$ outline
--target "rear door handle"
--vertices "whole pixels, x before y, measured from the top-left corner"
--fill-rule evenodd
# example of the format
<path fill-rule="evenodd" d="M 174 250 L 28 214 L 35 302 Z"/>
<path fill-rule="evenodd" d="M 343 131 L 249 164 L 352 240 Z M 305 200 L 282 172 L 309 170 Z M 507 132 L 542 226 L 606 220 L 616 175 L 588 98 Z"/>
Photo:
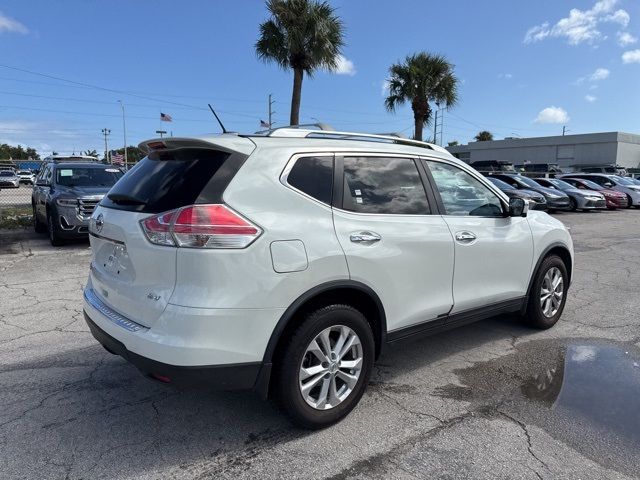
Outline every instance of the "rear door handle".
<path fill-rule="evenodd" d="M 470 243 L 476 240 L 477 239 L 476 235 L 471 232 L 467 231 L 456 232 L 455 237 L 456 241 L 460 242 L 461 243 Z"/>
<path fill-rule="evenodd" d="M 352 232 L 350 235 L 350 241 L 356 243 L 373 243 L 381 241 L 381 236 L 375 232 L 365 231 L 360 232 Z"/>

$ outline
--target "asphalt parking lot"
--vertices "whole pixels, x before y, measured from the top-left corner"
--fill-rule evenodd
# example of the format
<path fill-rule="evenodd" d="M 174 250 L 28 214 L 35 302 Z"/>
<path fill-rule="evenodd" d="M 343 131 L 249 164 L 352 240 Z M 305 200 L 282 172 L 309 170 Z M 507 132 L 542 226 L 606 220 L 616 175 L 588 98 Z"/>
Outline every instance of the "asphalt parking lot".
<path fill-rule="evenodd" d="M 551 331 L 532 331 L 513 317 L 497 318 L 390 348 L 377 363 L 371 384 L 358 408 L 343 423 L 316 433 L 293 428 L 274 407 L 245 392 L 222 393 L 199 390 L 180 391 L 144 378 L 123 360 L 106 352 L 89 334 L 81 312 L 81 293 L 91 253 L 86 242 L 53 249 L 45 237 L 0 231 L 0 477 L 8 479 L 106 478 L 110 479 L 295 478 L 363 479 L 368 478 L 577 478 L 635 478 L 640 470 L 640 298 L 640 211 L 628 210 L 613 212 L 557 214 L 571 229 L 576 249 L 576 268 L 564 315 Z"/>

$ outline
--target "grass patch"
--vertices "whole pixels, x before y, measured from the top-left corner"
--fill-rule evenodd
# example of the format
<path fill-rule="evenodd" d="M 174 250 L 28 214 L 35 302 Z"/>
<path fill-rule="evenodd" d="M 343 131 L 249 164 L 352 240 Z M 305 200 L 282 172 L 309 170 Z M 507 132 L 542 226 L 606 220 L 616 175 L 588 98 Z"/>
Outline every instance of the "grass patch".
<path fill-rule="evenodd" d="M 13 207 L 4 207 L 0 206 L 0 228 L 5 229 L 14 229 L 30 227 L 32 226 L 32 211 L 31 206 Z"/>

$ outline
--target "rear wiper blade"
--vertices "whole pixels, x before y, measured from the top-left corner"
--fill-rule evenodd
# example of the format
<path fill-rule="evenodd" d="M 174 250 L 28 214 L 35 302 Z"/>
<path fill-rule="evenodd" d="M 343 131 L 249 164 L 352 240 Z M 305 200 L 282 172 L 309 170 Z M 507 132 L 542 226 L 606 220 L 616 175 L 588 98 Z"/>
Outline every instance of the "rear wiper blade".
<path fill-rule="evenodd" d="M 107 195 L 110 200 L 117 204 L 124 205 L 146 205 L 147 202 L 131 196 L 122 194 L 115 193 L 111 193 Z"/>

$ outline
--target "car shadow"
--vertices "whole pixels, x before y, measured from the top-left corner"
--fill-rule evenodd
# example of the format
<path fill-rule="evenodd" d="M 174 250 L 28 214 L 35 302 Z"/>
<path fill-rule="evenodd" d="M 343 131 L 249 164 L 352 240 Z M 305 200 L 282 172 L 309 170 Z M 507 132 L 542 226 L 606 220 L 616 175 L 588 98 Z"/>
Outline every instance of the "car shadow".
<path fill-rule="evenodd" d="M 315 434 L 292 426 L 271 402 L 264 402 L 250 392 L 216 392 L 204 389 L 177 389 L 144 377 L 132 366 L 119 357 L 110 354 L 87 339 L 87 346 L 35 359 L 0 366 L 0 377 L 5 379 L 5 394 L 0 393 L 0 401 L 13 391 L 0 416 L 0 440 L 10 456 L 13 449 L 21 449 L 21 458 L 48 458 L 52 464 L 73 465 L 74 476 L 92 477 L 108 468 L 110 477 L 136 477 L 145 472 L 158 472 L 177 467 L 185 474 L 207 471 L 220 472 L 233 468 L 248 466 L 260 452 Z M 515 318 L 502 316 L 432 336 L 402 341 L 387 348 L 377 364 L 372 390 L 384 384 L 399 385 L 414 371 L 494 342 L 525 337 L 536 332 L 520 324 Z M 416 375 L 409 382 L 421 378 Z"/>

